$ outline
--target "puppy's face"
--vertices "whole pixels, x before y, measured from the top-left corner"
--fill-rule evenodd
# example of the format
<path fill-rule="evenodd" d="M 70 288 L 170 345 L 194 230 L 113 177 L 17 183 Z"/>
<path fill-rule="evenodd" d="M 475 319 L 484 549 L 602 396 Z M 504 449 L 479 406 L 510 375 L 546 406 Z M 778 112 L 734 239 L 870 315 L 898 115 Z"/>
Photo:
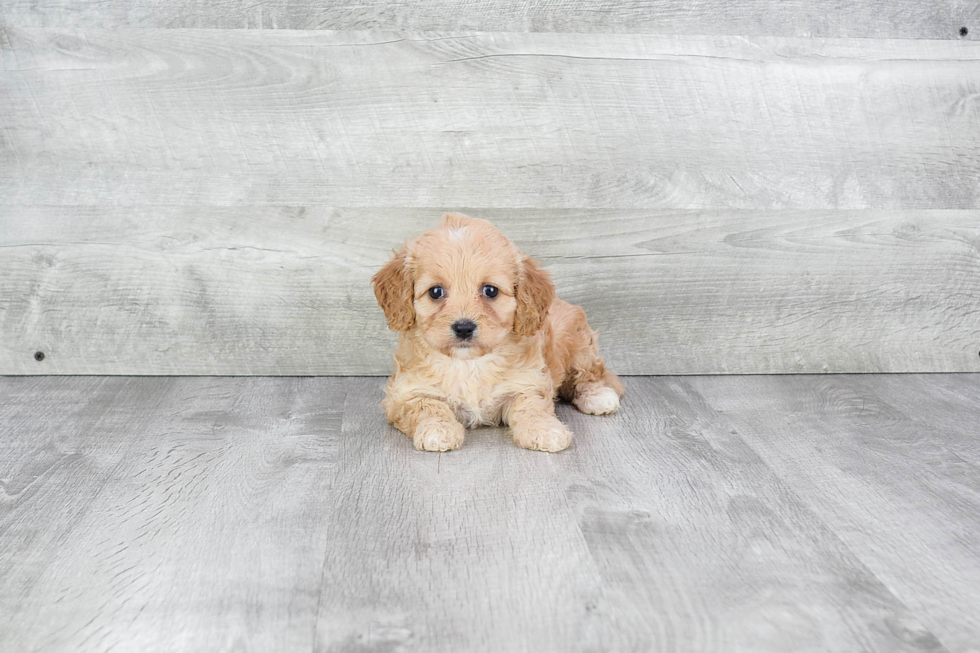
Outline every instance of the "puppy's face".
<path fill-rule="evenodd" d="M 532 260 L 523 256 L 509 240 L 487 221 L 449 213 L 440 228 L 427 232 L 412 242 L 374 277 L 375 293 L 392 329 L 401 330 L 416 329 L 430 347 L 445 355 L 460 358 L 474 358 L 487 354 L 514 332 L 522 336 L 531 335 L 538 329 L 554 296 L 554 290 L 546 273 L 540 270 Z"/>
<path fill-rule="evenodd" d="M 464 358 L 478 357 L 488 353 L 512 332 L 517 304 L 515 297 L 519 270 L 519 259 L 515 248 L 496 230 L 473 222 L 435 230 L 422 235 L 412 248 L 416 270 L 413 301 L 419 331 L 429 345 L 444 354 Z"/>

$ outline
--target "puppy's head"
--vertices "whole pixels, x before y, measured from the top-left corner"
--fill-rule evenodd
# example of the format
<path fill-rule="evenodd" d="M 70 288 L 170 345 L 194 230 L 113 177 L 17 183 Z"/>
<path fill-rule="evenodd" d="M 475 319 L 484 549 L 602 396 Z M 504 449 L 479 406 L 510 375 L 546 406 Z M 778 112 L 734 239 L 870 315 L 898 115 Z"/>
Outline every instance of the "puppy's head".
<path fill-rule="evenodd" d="M 441 226 L 423 234 L 409 244 L 372 278 L 376 296 L 391 329 L 401 331 L 417 329 L 429 346 L 446 355 L 462 358 L 474 358 L 490 352 L 513 333 L 523 337 L 533 335 L 540 327 L 555 296 L 554 288 L 548 275 L 529 257 L 525 256 L 489 222 L 457 214 L 447 214 Z"/>

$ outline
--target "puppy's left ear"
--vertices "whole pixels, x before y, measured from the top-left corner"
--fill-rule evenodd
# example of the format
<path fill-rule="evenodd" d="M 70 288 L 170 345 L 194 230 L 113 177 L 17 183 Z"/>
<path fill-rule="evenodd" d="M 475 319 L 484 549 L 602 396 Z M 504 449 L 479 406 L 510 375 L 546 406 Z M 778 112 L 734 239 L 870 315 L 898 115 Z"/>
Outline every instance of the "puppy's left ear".
<path fill-rule="evenodd" d="M 525 256 L 522 262 L 522 272 L 516 288 L 516 298 L 517 306 L 515 316 L 514 329 L 517 334 L 524 337 L 533 335 L 541 327 L 551 305 L 555 298 L 555 289 L 550 279 L 550 275 L 538 266 L 537 262 L 529 257 Z"/>
<path fill-rule="evenodd" d="M 408 268 L 405 252 L 398 252 L 391 261 L 372 277 L 372 282 L 377 300 L 385 314 L 389 328 L 395 331 L 403 331 L 408 330 L 415 324 L 415 317 L 413 297 L 414 285 L 411 273 Z"/>

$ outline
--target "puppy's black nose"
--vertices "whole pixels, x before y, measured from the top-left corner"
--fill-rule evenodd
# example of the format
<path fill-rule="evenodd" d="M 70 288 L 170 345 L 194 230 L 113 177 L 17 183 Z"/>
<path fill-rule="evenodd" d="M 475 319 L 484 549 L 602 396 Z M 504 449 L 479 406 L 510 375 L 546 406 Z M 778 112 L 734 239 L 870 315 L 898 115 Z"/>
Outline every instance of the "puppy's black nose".
<path fill-rule="evenodd" d="M 464 340 L 470 339 L 477 328 L 477 326 L 472 320 L 458 320 L 452 324 L 452 329 L 457 338 Z"/>

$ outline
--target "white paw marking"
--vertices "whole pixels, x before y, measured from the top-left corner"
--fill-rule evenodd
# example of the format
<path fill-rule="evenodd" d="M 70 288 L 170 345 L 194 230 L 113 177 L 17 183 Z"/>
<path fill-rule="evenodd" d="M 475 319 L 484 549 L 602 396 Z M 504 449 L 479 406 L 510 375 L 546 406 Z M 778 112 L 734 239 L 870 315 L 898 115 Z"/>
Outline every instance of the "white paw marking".
<path fill-rule="evenodd" d="M 587 388 L 583 392 L 578 392 L 573 400 L 574 405 L 583 413 L 595 415 L 602 415 L 616 412 L 620 406 L 619 397 L 613 389 L 603 386 Z"/>
<path fill-rule="evenodd" d="M 464 441 L 465 431 L 462 424 L 435 419 L 425 419 L 418 424 L 413 439 L 414 446 L 419 450 L 440 452 L 458 449 Z"/>

